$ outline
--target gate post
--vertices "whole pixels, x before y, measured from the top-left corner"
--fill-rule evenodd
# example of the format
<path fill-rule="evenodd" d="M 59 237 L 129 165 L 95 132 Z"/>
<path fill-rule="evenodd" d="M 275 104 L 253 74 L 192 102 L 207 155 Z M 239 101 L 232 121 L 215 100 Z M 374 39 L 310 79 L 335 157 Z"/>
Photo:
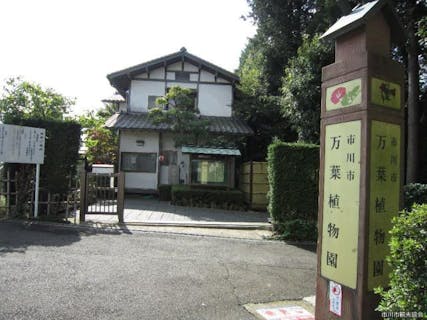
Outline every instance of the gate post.
<path fill-rule="evenodd" d="M 80 214 L 79 218 L 80 222 L 84 222 L 85 221 L 85 217 L 87 210 L 87 172 L 85 171 L 81 173 L 80 182 Z"/>
<path fill-rule="evenodd" d="M 124 223 L 124 198 L 125 180 L 125 176 L 124 172 L 119 172 L 117 176 L 118 181 L 117 183 L 118 187 L 117 196 L 117 209 L 118 219 L 119 223 Z"/>

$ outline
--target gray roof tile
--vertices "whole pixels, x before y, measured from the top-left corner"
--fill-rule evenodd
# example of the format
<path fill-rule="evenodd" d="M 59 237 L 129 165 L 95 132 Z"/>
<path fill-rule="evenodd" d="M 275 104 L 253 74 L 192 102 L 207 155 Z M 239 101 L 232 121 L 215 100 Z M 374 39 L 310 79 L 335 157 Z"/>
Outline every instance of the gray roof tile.
<path fill-rule="evenodd" d="M 156 125 L 151 122 L 147 113 L 116 113 L 106 120 L 105 127 L 116 129 L 134 129 L 147 130 L 166 131 L 170 130 L 169 125 L 165 124 Z M 252 135 L 253 133 L 252 129 L 243 121 L 233 117 L 223 117 L 204 116 L 200 117 L 210 121 L 209 128 L 210 133 L 244 135 Z"/>

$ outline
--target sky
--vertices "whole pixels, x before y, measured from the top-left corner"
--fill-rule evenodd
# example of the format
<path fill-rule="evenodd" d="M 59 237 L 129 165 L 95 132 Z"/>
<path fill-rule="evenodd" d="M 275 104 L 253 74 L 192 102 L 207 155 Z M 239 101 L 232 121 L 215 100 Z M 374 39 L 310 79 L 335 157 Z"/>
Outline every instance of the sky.
<path fill-rule="evenodd" d="M 73 113 L 80 114 L 88 110 L 97 110 L 103 106 L 101 100 L 110 96 L 115 92 L 106 78 L 107 74 L 175 52 L 184 47 L 191 53 L 230 71 L 234 71 L 238 67 L 240 55 L 250 37 L 255 34 L 256 28 L 250 21 L 244 21 L 240 16 L 248 14 L 249 10 L 246 0 L 70 0 L 10 0 L 0 2 L 0 82 L 2 88 L 5 80 L 11 77 L 20 76 L 25 80 L 39 83 L 45 88 L 52 88 L 57 92 L 69 97 L 77 98 Z"/>

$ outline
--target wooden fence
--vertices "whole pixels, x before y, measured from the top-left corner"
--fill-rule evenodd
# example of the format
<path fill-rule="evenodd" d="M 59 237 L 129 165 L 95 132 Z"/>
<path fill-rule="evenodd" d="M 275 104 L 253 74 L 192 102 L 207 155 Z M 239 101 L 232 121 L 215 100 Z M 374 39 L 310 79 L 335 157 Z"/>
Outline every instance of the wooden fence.
<path fill-rule="evenodd" d="M 1 168 L 0 173 L 0 217 L 7 217 L 12 218 L 18 216 L 33 217 L 34 213 L 34 185 L 32 182 L 30 189 L 25 195 L 20 194 L 16 185 L 18 181 L 17 173 Z M 42 216 L 60 216 L 66 218 L 74 216 L 80 204 L 80 192 L 79 179 L 69 179 L 69 192 L 66 194 L 61 194 L 52 193 L 41 187 L 39 191 L 39 214 Z"/>
<path fill-rule="evenodd" d="M 256 210 L 266 210 L 268 205 L 267 194 L 269 189 L 267 169 L 267 162 L 256 162 L 250 161 L 242 164 L 240 178 L 240 183 L 239 188 L 244 192 L 246 201 L 249 205 L 251 209 Z"/>

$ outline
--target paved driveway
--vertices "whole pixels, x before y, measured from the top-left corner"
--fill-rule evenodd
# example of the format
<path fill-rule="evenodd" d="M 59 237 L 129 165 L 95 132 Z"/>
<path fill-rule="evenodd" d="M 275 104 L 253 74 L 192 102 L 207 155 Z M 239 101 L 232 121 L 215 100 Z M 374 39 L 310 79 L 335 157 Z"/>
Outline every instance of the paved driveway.
<path fill-rule="evenodd" d="M 179 206 L 175 206 L 166 201 L 159 201 L 154 199 L 128 198 L 125 200 L 124 221 L 127 223 L 138 222 L 142 223 L 146 222 L 151 223 L 185 223 L 185 222 L 200 223 L 268 223 L 268 213 L 264 212 L 246 211 L 238 211 L 203 208 L 199 208 Z M 113 223 L 118 222 L 117 216 L 113 215 L 87 215 L 86 221 Z"/>
<path fill-rule="evenodd" d="M 59 229 L 35 225 L 30 228 L 11 223 L 0 222 L 0 319 L 115 319 L 255 319 L 244 309 L 243 304 L 290 299 L 295 299 L 315 294 L 316 255 L 312 251 L 272 241 L 253 241 L 192 236 L 135 232 L 130 231 L 107 234 L 101 234 L 93 231 L 84 233 L 71 229 Z"/>

